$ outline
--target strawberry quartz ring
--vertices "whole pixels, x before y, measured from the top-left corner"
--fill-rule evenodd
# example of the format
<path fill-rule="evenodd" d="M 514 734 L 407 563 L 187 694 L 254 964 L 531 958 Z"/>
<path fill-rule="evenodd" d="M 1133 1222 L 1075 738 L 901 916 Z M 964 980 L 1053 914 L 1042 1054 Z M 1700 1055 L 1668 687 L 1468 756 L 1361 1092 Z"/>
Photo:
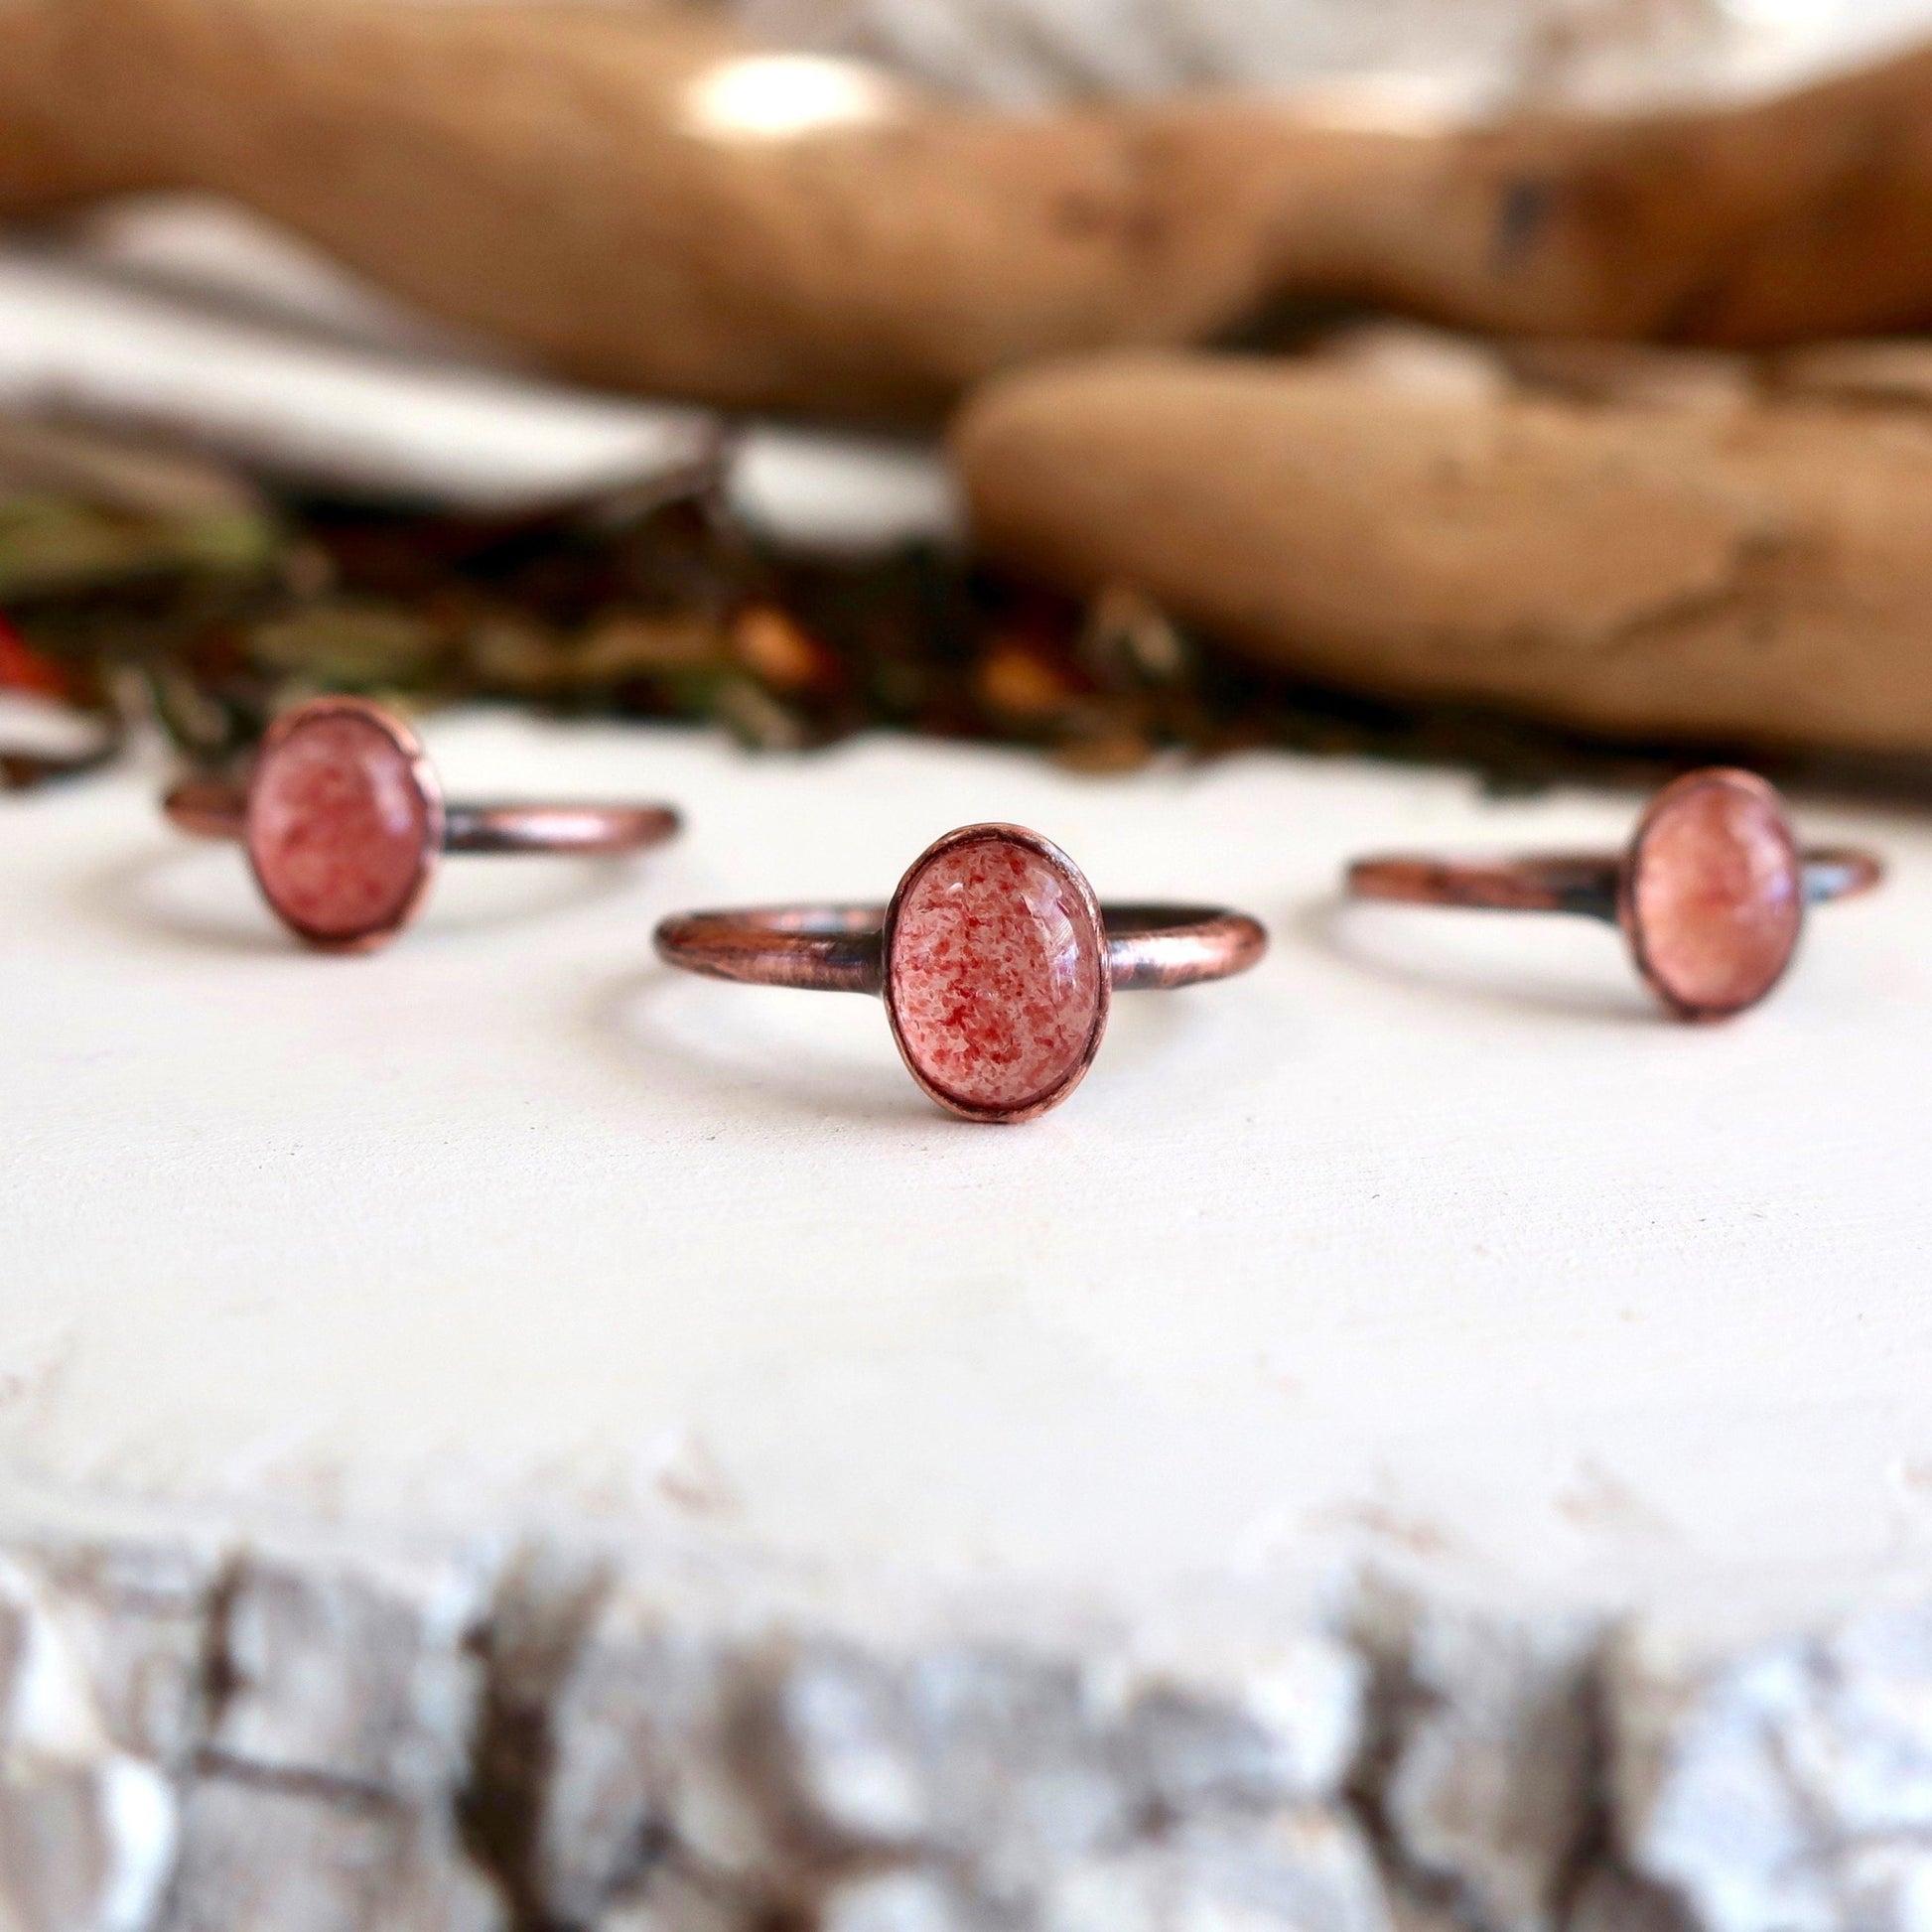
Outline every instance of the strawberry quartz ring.
<path fill-rule="evenodd" d="M 350 697 L 322 697 L 281 716 L 266 734 L 247 785 L 192 780 L 169 791 L 162 807 L 175 826 L 193 835 L 243 842 L 261 894 L 280 920 L 309 945 L 328 951 L 365 951 L 386 943 L 404 927 L 424 899 L 442 853 L 616 855 L 660 842 L 679 829 L 677 812 L 662 806 L 448 803 L 417 737 L 403 721 L 379 705 Z"/>
<path fill-rule="evenodd" d="M 1868 892 L 1883 880 L 1883 862 L 1863 850 L 1800 850 L 1778 794 L 1766 780 L 1745 770 L 1716 767 L 1691 772 L 1667 785 L 1650 801 L 1623 855 L 1548 855 L 1478 864 L 1393 855 L 1360 860 L 1347 873 L 1348 892 L 1356 897 L 1445 905 L 1581 913 L 1621 927 L 1641 978 L 1671 1015 L 1687 1021 L 1721 1020 L 1756 1005 L 1779 983 L 1795 955 L 1808 906 Z"/>
<path fill-rule="evenodd" d="M 1267 935 L 1253 918 L 1217 908 L 1140 904 L 1101 908 L 1081 871 L 1057 847 L 1034 832 L 1007 824 L 978 824 L 946 834 L 912 863 L 888 906 L 822 906 L 697 912 L 665 919 L 656 930 L 656 949 L 668 963 L 703 975 L 748 983 L 883 994 L 894 1037 L 912 1078 L 937 1105 L 969 1121 L 1009 1124 L 1033 1119 L 1062 1102 L 1081 1081 L 1103 1039 L 1113 991 L 1174 987 L 1232 976 L 1259 961 Z"/>

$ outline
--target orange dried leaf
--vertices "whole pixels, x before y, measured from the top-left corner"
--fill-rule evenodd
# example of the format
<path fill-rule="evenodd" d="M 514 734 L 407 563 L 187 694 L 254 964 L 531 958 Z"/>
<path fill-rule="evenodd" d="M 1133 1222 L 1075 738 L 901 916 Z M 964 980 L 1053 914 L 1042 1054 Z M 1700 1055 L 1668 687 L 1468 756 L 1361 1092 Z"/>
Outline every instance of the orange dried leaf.
<path fill-rule="evenodd" d="M 801 691 L 826 682 L 836 669 L 827 651 L 785 612 L 775 606 L 757 604 L 746 607 L 733 620 L 731 631 L 732 648 L 739 662 L 769 687 L 784 691 Z"/>
<path fill-rule="evenodd" d="M 0 617 L 0 688 L 65 701 L 72 695 L 68 677 L 60 666 L 31 648 L 4 617 Z"/>
<path fill-rule="evenodd" d="M 1018 722 L 1044 722 L 1061 713 L 1078 694 L 1072 679 L 1046 656 L 1027 642 L 1012 638 L 995 638 L 979 661 L 976 672 L 977 695 L 992 712 Z"/>

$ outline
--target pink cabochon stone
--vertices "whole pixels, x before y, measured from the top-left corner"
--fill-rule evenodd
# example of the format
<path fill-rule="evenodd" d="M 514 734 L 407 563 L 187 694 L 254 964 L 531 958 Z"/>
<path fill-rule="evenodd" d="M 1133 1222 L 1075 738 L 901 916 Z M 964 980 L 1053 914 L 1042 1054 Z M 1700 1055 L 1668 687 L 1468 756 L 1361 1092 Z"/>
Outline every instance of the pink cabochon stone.
<path fill-rule="evenodd" d="M 260 761 L 249 794 L 247 840 L 255 875 L 274 909 L 304 936 L 341 943 L 369 937 L 393 927 L 406 912 L 427 864 L 431 809 L 408 753 L 374 719 L 335 710 L 297 721 Z"/>
<path fill-rule="evenodd" d="M 1631 901 L 1637 937 L 1650 974 L 1679 1005 L 1695 1012 L 1719 1014 L 1740 1011 L 1763 997 L 1779 980 L 1795 949 L 1803 919 L 1802 871 L 1782 812 L 1772 795 L 1736 780 L 1709 779 L 1688 786 L 1653 809 L 1636 853 Z"/>
<path fill-rule="evenodd" d="M 1019 1111 L 1060 1094 L 1082 1071 L 1105 990 L 1103 942 L 1076 884 L 1049 859 L 1011 838 L 990 835 L 945 850 L 923 864 L 901 898 L 888 970 L 889 993 L 902 1049 L 917 1073 L 939 1092 L 978 1110 Z"/>

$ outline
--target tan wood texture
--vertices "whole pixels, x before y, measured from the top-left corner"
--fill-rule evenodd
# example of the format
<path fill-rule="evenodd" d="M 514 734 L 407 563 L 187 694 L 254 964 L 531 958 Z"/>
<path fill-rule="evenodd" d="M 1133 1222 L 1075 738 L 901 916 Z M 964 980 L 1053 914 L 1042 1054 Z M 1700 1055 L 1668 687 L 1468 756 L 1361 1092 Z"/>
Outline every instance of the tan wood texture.
<path fill-rule="evenodd" d="M 1475 346 L 1384 343 L 1381 350 L 1284 362 L 1178 353 L 1125 354 L 1026 372 L 984 390 L 964 411 L 954 435 L 979 537 L 999 557 L 1080 590 L 1124 579 L 1268 660 L 1335 683 L 1408 697 L 1492 700 L 1577 726 L 1619 733 L 1901 751 L 1932 749 L 1932 562 L 1922 509 L 1932 489 L 1932 422 L 1906 392 L 1909 371 L 1932 372 L 1932 349 L 1850 346 L 1776 368 L 1640 349 L 1531 352 L 1515 366 Z"/>
<path fill-rule="evenodd" d="M 1483 330 L 1756 343 L 1910 325 L 1932 309 L 1932 53 L 1919 53 L 1765 103 L 1611 120 L 1569 113 L 1483 129 L 1378 128 L 1256 98 L 1204 95 L 1025 117 L 950 105 L 858 68 L 824 123 L 779 136 L 705 118 L 705 87 L 753 49 L 705 15 L 513 4 L 398 5 L 395 0 L 15 0 L 0 13 L 0 208 L 38 211 L 121 186 L 190 185 L 239 197 L 434 311 L 493 331 L 578 376 L 734 403 L 907 413 L 929 411 L 984 374 L 1057 350 L 1209 340 L 1307 298 L 1364 297 Z"/>

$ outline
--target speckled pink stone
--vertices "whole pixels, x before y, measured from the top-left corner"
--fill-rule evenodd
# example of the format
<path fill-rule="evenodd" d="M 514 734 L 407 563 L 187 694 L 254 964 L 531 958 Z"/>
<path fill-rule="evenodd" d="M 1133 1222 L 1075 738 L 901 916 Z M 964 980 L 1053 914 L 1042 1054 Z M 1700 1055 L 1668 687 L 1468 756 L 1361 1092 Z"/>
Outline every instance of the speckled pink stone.
<path fill-rule="evenodd" d="M 1795 947 L 1803 919 L 1802 875 L 1781 812 L 1770 797 L 1741 783 L 1713 780 L 1697 784 L 1662 802 L 1645 828 L 1636 857 L 1631 901 L 1641 951 L 1650 974 L 1679 1005 L 1694 1012 L 1719 1014 L 1738 1011 L 1763 997 L 1783 974 Z"/>
<path fill-rule="evenodd" d="M 345 943 L 383 932 L 407 909 L 424 868 L 430 809 L 406 752 L 372 720 L 339 712 L 299 721 L 263 759 L 249 792 L 248 847 L 257 879 L 275 910 L 302 934 L 328 942 Z"/>
<path fill-rule="evenodd" d="M 980 1110 L 1024 1110 L 1065 1087 L 1081 1071 L 1104 990 L 1105 959 L 1089 913 L 1074 886 L 1051 861 L 1013 840 L 992 836 L 948 849 L 925 863 L 902 897 L 889 969 L 889 990 L 902 1050 L 923 1079 L 946 1095 Z"/>

